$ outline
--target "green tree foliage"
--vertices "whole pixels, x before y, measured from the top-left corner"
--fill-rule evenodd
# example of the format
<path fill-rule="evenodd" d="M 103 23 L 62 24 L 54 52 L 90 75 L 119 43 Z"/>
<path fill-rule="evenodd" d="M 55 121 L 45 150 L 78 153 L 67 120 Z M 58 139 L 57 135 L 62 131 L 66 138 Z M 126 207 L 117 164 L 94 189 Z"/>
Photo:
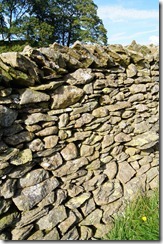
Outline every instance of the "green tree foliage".
<path fill-rule="evenodd" d="M 91 43 L 98 43 L 106 45 L 107 43 L 106 29 L 105 29 L 101 19 L 97 15 L 97 7 L 92 0 L 0 0 L 0 9 L 3 9 L 0 13 L 0 19 L 1 23 L 0 27 L 6 34 L 6 38 L 10 41 L 14 36 L 20 39 L 26 40 L 30 42 L 39 42 L 40 45 L 46 45 L 53 42 L 57 42 L 60 44 L 69 46 L 77 40 L 84 42 Z M 7 31 L 5 29 L 7 26 Z"/>

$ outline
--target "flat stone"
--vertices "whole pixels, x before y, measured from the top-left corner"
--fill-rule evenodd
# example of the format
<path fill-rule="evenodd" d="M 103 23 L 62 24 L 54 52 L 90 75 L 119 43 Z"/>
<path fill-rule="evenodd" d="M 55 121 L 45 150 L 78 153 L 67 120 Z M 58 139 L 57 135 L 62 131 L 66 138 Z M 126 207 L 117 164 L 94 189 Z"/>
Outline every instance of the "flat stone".
<path fill-rule="evenodd" d="M 79 240 L 79 235 L 78 231 L 76 227 L 75 227 L 69 231 L 67 231 L 69 232 L 65 234 L 60 240 L 67 241 Z"/>
<path fill-rule="evenodd" d="M 37 124 L 38 122 L 45 121 L 53 121 L 54 119 L 54 117 L 46 114 L 40 113 L 34 113 L 30 115 L 29 115 L 27 119 L 26 118 L 25 123 L 26 125 L 30 125 Z"/>
<path fill-rule="evenodd" d="M 104 117 L 108 115 L 109 113 L 108 109 L 104 107 L 101 107 L 94 109 L 92 113 L 92 115 L 98 118 Z"/>
<path fill-rule="evenodd" d="M 95 75 L 92 73 L 92 69 L 88 68 L 89 69 L 80 69 L 82 68 L 78 69 L 74 72 L 68 75 L 67 74 L 66 81 L 66 82 L 70 84 L 71 85 L 82 85 L 86 84 L 90 82 L 94 79 Z"/>
<path fill-rule="evenodd" d="M 158 141 L 159 137 L 157 133 L 153 131 L 149 130 L 150 131 L 134 136 L 132 139 L 132 140 L 126 143 L 126 146 L 130 146 L 139 148 L 140 149 L 147 149 L 153 147 Z"/>
<path fill-rule="evenodd" d="M 89 239 L 93 236 L 93 232 L 91 228 L 87 226 L 82 226 L 81 225 L 80 230 L 81 233 L 80 240 L 86 241 L 87 240 L 91 240 Z"/>
<path fill-rule="evenodd" d="M 31 209 L 43 199 L 49 193 L 56 188 L 59 184 L 58 180 L 53 177 L 33 186 L 27 187 L 22 190 L 21 190 L 16 193 L 18 194 L 13 197 L 13 201 L 19 210 L 29 210 Z"/>
<path fill-rule="evenodd" d="M 144 84 L 133 84 L 133 85 L 129 87 L 130 92 L 133 94 L 144 92 L 146 92 L 146 85 Z"/>
<path fill-rule="evenodd" d="M 102 210 L 98 209 L 95 209 L 94 211 L 87 216 L 84 220 L 79 223 L 80 226 L 88 226 L 97 224 L 101 222 L 102 214 Z"/>
<path fill-rule="evenodd" d="M 63 234 L 64 234 L 74 225 L 77 220 L 77 218 L 75 214 L 71 211 L 70 212 L 68 218 L 63 221 L 63 222 L 58 225 L 60 226 L 58 226 L 62 233 Z"/>
<path fill-rule="evenodd" d="M 66 164 L 65 164 L 51 173 L 53 173 L 53 175 L 61 177 L 67 175 L 77 172 L 78 170 L 79 169 L 85 165 L 87 165 L 89 163 L 87 159 L 84 157 L 79 158 L 74 160 L 68 161 L 67 160 Z"/>
<path fill-rule="evenodd" d="M 10 136 L 18 133 L 24 129 L 19 123 L 15 123 L 13 124 L 9 127 L 3 129 L 3 135 L 6 136 Z"/>
<path fill-rule="evenodd" d="M 26 131 L 22 131 L 24 132 L 21 132 L 17 134 L 4 138 L 4 141 L 8 144 L 12 146 L 15 146 L 19 144 L 24 142 L 28 142 L 32 140 L 34 138 L 34 134 L 30 132 Z"/>
<path fill-rule="evenodd" d="M 123 195 L 123 191 L 120 183 L 118 182 L 107 182 L 103 184 L 94 191 L 93 190 L 94 199 L 95 203 L 101 206 L 107 204 L 111 202 L 113 202 L 118 199 L 122 197 Z"/>
<path fill-rule="evenodd" d="M 71 105 L 72 105 L 80 100 L 84 93 L 83 90 L 74 86 L 62 86 L 58 88 L 57 88 L 53 94 L 51 96 L 52 100 L 51 109 L 58 109 L 65 108 Z"/>
<path fill-rule="evenodd" d="M 136 94 L 135 94 L 131 96 L 130 96 L 128 101 L 131 102 L 141 101 L 144 100 L 145 97 L 144 96 L 142 93 L 138 93 Z"/>
<path fill-rule="evenodd" d="M 16 156 L 12 159 L 10 161 L 11 164 L 16 165 L 26 164 L 28 162 L 32 161 L 32 153 L 30 149 L 25 149 L 21 151 L 20 151 L 17 156 Z"/>
<path fill-rule="evenodd" d="M 16 180 L 14 179 L 8 179 L 1 185 L 0 196 L 2 196 L 6 199 L 12 198 L 14 195 L 17 187 L 16 186 Z"/>
<path fill-rule="evenodd" d="M 11 126 L 16 119 L 18 115 L 18 112 L 5 106 L 1 105 L 0 106 L 0 126 L 5 127 L 7 127 Z"/>
<path fill-rule="evenodd" d="M 105 135 L 103 140 L 102 143 L 102 148 L 105 148 L 113 144 L 114 142 L 114 136 L 112 135 Z"/>
<path fill-rule="evenodd" d="M 65 127 L 69 121 L 69 115 L 67 113 L 63 113 L 63 114 L 59 116 L 59 125 L 58 123 L 59 128 Z"/>
<path fill-rule="evenodd" d="M 20 228 L 16 228 L 11 231 L 12 235 L 12 240 L 16 240 L 21 241 L 19 240 L 24 240 L 28 237 L 30 233 L 33 228 L 33 227 L 32 223 L 31 225 L 28 225 L 24 227 Z"/>
<path fill-rule="evenodd" d="M 37 138 L 38 139 L 35 139 L 31 142 L 29 144 L 29 148 L 32 152 L 36 152 L 41 151 L 44 149 L 44 145 L 41 139 Z"/>
<path fill-rule="evenodd" d="M 76 108 L 74 108 L 71 114 L 72 115 L 74 115 L 82 113 L 90 112 L 94 110 L 98 105 L 98 102 L 96 101 L 91 101 L 93 102 L 88 102 L 84 104 L 83 105 L 83 106 Z"/>
<path fill-rule="evenodd" d="M 119 142 L 119 143 L 123 142 L 127 142 L 131 140 L 131 139 L 130 135 L 125 134 L 125 133 L 122 132 L 118 134 L 114 137 L 115 142 Z"/>
<path fill-rule="evenodd" d="M 56 126 L 51 126 L 46 128 L 42 130 L 40 130 L 40 131 L 35 133 L 37 137 L 38 136 L 41 136 L 42 137 L 51 135 L 59 133 L 58 132 L 58 127 Z"/>
<path fill-rule="evenodd" d="M 107 176 L 109 179 L 110 180 L 114 179 L 118 171 L 118 166 L 116 162 L 110 162 L 106 164 L 106 168 L 103 173 L 106 175 L 107 175 Z"/>
<path fill-rule="evenodd" d="M 94 151 L 94 147 L 92 146 L 86 145 L 82 145 L 80 149 L 80 155 L 83 156 L 88 156 L 92 155 Z"/>
<path fill-rule="evenodd" d="M 54 135 L 50 135 L 52 136 L 48 136 L 44 137 L 43 141 L 45 142 L 45 148 L 49 149 L 55 147 L 57 144 L 59 139 L 58 136 Z"/>
<path fill-rule="evenodd" d="M 81 206 L 86 200 L 90 198 L 91 194 L 89 193 L 82 193 L 84 194 L 80 194 L 79 196 L 74 197 L 67 202 L 66 205 L 67 207 L 73 210 L 75 208 L 77 208 Z"/>
<path fill-rule="evenodd" d="M 81 210 L 84 216 L 87 216 L 88 215 L 95 210 L 96 206 L 93 198 L 90 198 L 84 202 L 81 207 Z"/>
<path fill-rule="evenodd" d="M 99 187 L 104 181 L 106 179 L 106 175 L 104 174 L 99 174 L 101 175 L 97 175 L 95 176 L 91 179 L 83 183 L 83 186 L 86 192 L 88 191 L 92 191 Z"/>
<path fill-rule="evenodd" d="M 47 230 L 45 229 L 49 230 L 53 229 L 55 226 L 63 221 L 67 218 L 67 215 L 65 207 L 62 205 L 63 206 L 59 206 L 49 211 L 48 215 L 44 216 L 37 221 L 36 223 L 40 230 Z"/>
<path fill-rule="evenodd" d="M 29 172 L 25 175 L 19 179 L 18 183 L 18 187 L 21 188 L 25 188 L 31 186 L 33 186 L 40 183 L 49 178 L 49 173 L 43 169 L 35 169 L 37 170 L 33 170 Z"/>
<path fill-rule="evenodd" d="M 111 112 L 116 111 L 117 111 L 122 109 L 131 107 L 131 103 L 129 102 L 117 102 L 117 103 L 113 105 L 109 105 L 105 107 Z"/>
<path fill-rule="evenodd" d="M 12 200 L 10 199 L 4 199 L 4 197 L 0 197 L 0 203 L 1 201 L 0 208 L 0 214 L 2 217 L 2 214 L 6 213 L 9 209 L 12 203 Z"/>
<path fill-rule="evenodd" d="M 127 76 L 128 78 L 132 78 L 132 77 L 136 76 L 137 73 L 137 69 L 135 65 L 131 63 L 128 67 L 126 71 L 127 72 Z"/>
<path fill-rule="evenodd" d="M 49 171 L 54 170 L 56 169 L 63 164 L 63 160 L 59 152 L 55 153 L 56 154 L 49 156 L 51 157 L 43 157 L 42 162 L 40 162 L 40 165 L 46 170 L 51 170 Z"/>
<path fill-rule="evenodd" d="M 2 152 L 4 153 L 1 153 L 0 157 L 0 161 L 1 165 L 4 161 L 7 161 L 11 159 L 15 156 L 18 155 L 19 151 L 19 149 L 15 148 L 7 148 L 7 149 Z"/>
<path fill-rule="evenodd" d="M 8 211 L 8 212 L 2 215 L 0 219 L 0 231 L 1 231 L 6 228 L 10 226 L 14 226 L 12 225 L 14 224 L 19 220 L 20 214 L 19 212 L 15 211 Z"/>
<path fill-rule="evenodd" d="M 88 113 L 86 113 L 82 114 L 82 115 L 78 120 L 77 119 L 75 125 L 74 126 L 75 128 L 79 128 L 86 124 L 90 123 L 94 118 L 94 116 Z"/>
<path fill-rule="evenodd" d="M 158 167 L 154 167 L 150 169 L 146 172 L 147 182 L 148 182 L 152 181 L 155 177 L 159 175 L 159 172 Z"/>
<path fill-rule="evenodd" d="M 118 166 L 118 171 L 117 178 L 124 184 L 128 182 L 136 173 L 136 171 L 131 167 L 129 163 L 125 162 L 121 162 L 123 163 L 119 163 Z"/>
<path fill-rule="evenodd" d="M 63 150 L 62 148 L 61 154 L 66 161 L 71 160 L 77 158 L 78 154 L 78 151 L 76 145 L 73 143 L 69 143 Z"/>
<path fill-rule="evenodd" d="M 60 238 L 57 228 L 53 228 L 52 230 L 41 239 L 39 239 L 45 241 L 45 240 L 49 241 L 52 240 L 53 241 L 60 240 Z"/>
<path fill-rule="evenodd" d="M 39 230 L 35 232 L 26 239 L 32 241 L 33 240 L 34 241 L 39 240 L 43 240 L 44 233 L 42 233 L 44 232 Z"/>
<path fill-rule="evenodd" d="M 32 90 L 33 89 L 26 89 L 24 93 L 21 95 L 20 100 L 20 104 L 23 105 L 23 104 L 36 103 L 45 101 L 49 101 L 50 100 L 50 96 L 44 93 Z"/>

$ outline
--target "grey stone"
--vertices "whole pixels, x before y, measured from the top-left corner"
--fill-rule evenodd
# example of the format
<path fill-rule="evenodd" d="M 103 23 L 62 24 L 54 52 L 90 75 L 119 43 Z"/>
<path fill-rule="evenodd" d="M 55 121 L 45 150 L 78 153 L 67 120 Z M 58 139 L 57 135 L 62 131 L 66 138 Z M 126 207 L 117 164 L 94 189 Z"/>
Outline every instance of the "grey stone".
<path fill-rule="evenodd" d="M 80 154 L 82 157 L 87 156 L 88 156 L 92 155 L 94 151 L 94 147 L 92 146 L 86 145 L 82 145 L 80 149 Z"/>
<path fill-rule="evenodd" d="M 130 92 L 133 94 L 144 92 L 146 92 L 146 85 L 144 84 L 133 84 L 133 85 L 129 87 Z"/>
<path fill-rule="evenodd" d="M 73 198 L 69 200 L 66 204 L 67 207 L 73 210 L 75 208 L 77 208 L 81 206 L 86 200 L 90 198 L 91 194 L 89 193 L 82 193 L 84 194 L 80 194 L 80 195 Z"/>
<path fill-rule="evenodd" d="M 58 225 L 60 226 L 58 226 L 60 230 L 62 233 L 63 234 L 64 234 L 76 223 L 77 219 L 76 215 L 71 211 L 70 212 L 68 218 L 63 221 L 63 222 Z"/>
<path fill-rule="evenodd" d="M 62 86 L 58 88 L 57 88 L 53 94 L 51 96 L 52 100 L 51 109 L 58 109 L 65 108 L 71 105 L 72 105 L 77 102 L 81 99 L 84 93 L 83 90 L 74 86 Z"/>
<path fill-rule="evenodd" d="M 85 204 L 82 204 L 81 209 L 82 212 L 84 216 L 86 216 L 95 210 L 96 206 L 93 198 L 90 198 L 83 203 Z"/>
<path fill-rule="evenodd" d="M 32 153 L 30 149 L 25 149 L 21 151 L 20 151 L 14 158 L 10 159 L 10 163 L 14 165 L 18 165 L 25 164 L 32 161 Z"/>
<path fill-rule="evenodd" d="M 69 115 L 66 113 L 65 113 L 59 116 L 59 125 L 58 123 L 59 127 L 60 128 L 65 127 L 69 121 Z"/>
<path fill-rule="evenodd" d="M 135 94 L 131 96 L 130 96 L 128 101 L 131 102 L 141 101 L 144 100 L 144 95 L 142 93 L 139 93 Z"/>
<path fill-rule="evenodd" d="M 26 89 L 22 95 L 21 94 L 20 100 L 20 104 L 23 105 L 23 104 L 36 103 L 50 100 L 50 96 L 44 93 L 32 90 L 33 89 Z"/>
<path fill-rule="evenodd" d="M 118 134 L 114 137 L 115 142 L 119 142 L 119 143 L 123 142 L 127 142 L 131 140 L 131 139 L 130 135 L 125 134 L 125 133 L 122 132 Z"/>
<path fill-rule="evenodd" d="M 34 113 L 30 115 L 29 115 L 27 119 L 26 118 L 25 123 L 26 125 L 30 125 L 37 124 L 38 122 L 45 121 L 53 121 L 54 119 L 54 117 L 46 114 L 40 113 Z"/>
<path fill-rule="evenodd" d="M 102 148 L 105 148 L 113 144 L 114 142 L 114 136 L 112 135 L 105 135 L 103 140 L 102 143 Z"/>
<path fill-rule="evenodd" d="M 96 209 L 88 215 L 84 220 L 79 223 L 80 226 L 88 226 L 97 224 L 101 222 L 102 214 L 102 210 L 98 209 Z"/>
<path fill-rule="evenodd" d="M 14 179 L 7 179 L 5 183 L 2 185 L 1 186 L 0 192 L 0 196 L 2 196 L 6 199 L 12 198 L 14 196 L 16 189 L 16 180 Z"/>
<path fill-rule="evenodd" d="M 67 231 L 69 232 L 65 234 L 60 240 L 62 240 L 65 241 L 63 240 L 68 241 L 75 240 L 79 240 L 79 235 L 78 231 L 76 227 L 75 227 L 69 231 Z"/>
<path fill-rule="evenodd" d="M 42 241 L 47 240 L 47 241 L 54 240 L 52 241 L 60 240 L 60 238 L 57 228 L 53 228 L 51 231 L 42 238 L 39 240 L 44 240 Z"/>
<path fill-rule="evenodd" d="M 109 180 L 115 179 L 114 178 L 117 174 L 118 170 L 118 166 L 116 162 L 110 162 L 106 164 L 106 168 L 103 173 L 106 175 L 108 175 L 106 176 L 110 179 Z"/>
<path fill-rule="evenodd" d="M 33 229 L 33 225 L 31 224 L 32 225 L 28 225 L 24 227 L 20 228 L 16 228 L 11 231 L 12 235 L 12 240 L 17 240 L 21 241 L 19 240 L 24 240 L 29 236 L 32 229 Z"/>
<path fill-rule="evenodd" d="M 117 178 L 124 184 L 128 182 L 136 173 L 136 171 L 131 167 L 129 163 L 125 162 L 121 162 L 123 163 L 119 163 L 118 166 L 119 167 L 118 170 Z"/>
<path fill-rule="evenodd" d="M 67 175 L 74 173 L 80 168 L 89 163 L 87 159 L 84 157 L 82 157 L 74 160 L 68 161 L 67 160 L 66 164 L 65 164 L 59 168 L 54 171 L 53 170 L 53 175 L 61 177 Z"/>
<path fill-rule="evenodd" d="M 18 115 L 18 112 L 15 110 L 14 110 L 2 105 L 0 105 L 0 126 L 4 127 L 8 127 L 11 126 L 16 119 Z"/>
<path fill-rule="evenodd" d="M 66 161 L 71 160 L 77 158 L 78 154 L 78 151 L 76 145 L 73 143 L 69 143 L 66 147 L 62 149 L 61 154 Z"/>
<path fill-rule="evenodd" d="M 18 221 L 20 217 L 20 213 L 16 211 L 8 211 L 8 212 L 2 215 L 1 214 L 0 223 L 0 231 L 1 231 L 6 228 L 10 226 L 12 226 Z"/>
<path fill-rule="evenodd" d="M 92 115 L 98 118 L 104 117 L 108 115 L 109 113 L 108 109 L 104 107 L 101 107 L 94 109 L 92 113 Z"/>
<path fill-rule="evenodd" d="M 56 225 L 60 223 L 67 218 L 67 215 L 65 207 L 63 205 L 52 209 L 52 210 L 49 211 L 48 215 L 44 216 L 37 221 L 36 223 L 40 230 L 47 230 L 45 229 L 49 230 L 53 229 Z"/>
<path fill-rule="evenodd" d="M 50 135 L 52 136 L 48 136 L 44 137 L 43 142 L 44 140 L 45 144 L 44 147 L 48 149 L 55 147 L 57 144 L 59 139 L 58 136 L 54 135 Z"/>
<path fill-rule="evenodd" d="M 41 136 L 42 137 L 51 135 L 56 134 L 57 134 L 58 130 L 58 127 L 56 126 L 52 126 L 48 127 L 42 130 L 37 132 L 36 134 L 35 132 L 36 136 L 40 136 L 39 137 Z"/>
<path fill-rule="evenodd" d="M 122 109 L 131 107 L 131 104 L 128 100 L 128 102 L 123 101 L 125 102 L 118 102 L 115 104 L 113 105 L 109 105 L 105 107 L 110 111 L 117 111 Z"/>
<path fill-rule="evenodd" d="M 90 68 L 86 69 L 80 69 L 82 68 L 78 69 L 73 73 L 69 74 L 66 78 L 66 82 L 70 84 L 71 85 L 83 85 L 92 81 L 93 80 L 95 75 L 93 74 L 91 69 Z"/>
<path fill-rule="evenodd" d="M 40 165 L 46 170 L 51 170 L 49 171 L 57 169 L 58 167 L 62 165 L 63 161 L 63 160 L 59 152 L 58 152 L 56 153 L 55 154 L 50 156 L 51 157 L 43 157 L 42 162 L 40 162 Z"/>
<path fill-rule="evenodd" d="M 25 175 L 19 179 L 18 184 L 19 187 L 22 188 L 23 188 L 36 185 L 36 184 L 40 183 L 45 180 L 49 178 L 49 173 L 43 169 L 35 169 L 37 170 L 32 170 Z"/>
<path fill-rule="evenodd" d="M 17 134 L 7 137 L 4 138 L 4 141 L 8 144 L 12 146 L 15 146 L 19 144 L 24 142 L 28 142 L 32 140 L 33 140 L 34 136 L 34 134 L 30 132 L 26 131 L 22 131 L 24 132 L 21 132 Z"/>
<path fill-rule="evenodd" d="M 38 138 L 36 139 L 35 139 L 31 142 L 29 144 L 29 150 L 30 148 L 32 152 L 36 152 L 41 151 L 44 149 L 44 145 L 42 141 L 40 141 L 42 140 Z"/>
<path fill-rule="evenodd" d="M 58 180 L 53 177 L 33 186 L 27 187 L 22 190 L 21 190 L 13 197 L 13 201 L 19 210 L 27 210 L 31 209 L 43 199 L 49 193 L 56 188 L 59 184 Z"/>
<path fill-rule="evenodd" d="M 93 190 L 94 199 L 95 203 L 101 206 L 107 204 L 111 202 L 113 202 L 118 199 L 122 197 L 123 195 L 123 191 L 120 183 L 118 182 L 106 182 L 94 191 Z"/>
<path fill-rule="evenodd" d="M 87 240 L 91 240 L 89 239 L 93 236 L 93 232 L 91 228 L 87 226 L 82 226 L 81 225 L 80 230 L 81 233 L 80 240 L 86 241 Z"/>
<path fill-rule="evenodd" d="M 125 72 L 127 72 L 127 76 L 128 78 L 132 78 L 132 77 L 136 76 L 137 72 L 137 69 L 135 65 L 131 63 L 128 67 L 127 71 Z"/>

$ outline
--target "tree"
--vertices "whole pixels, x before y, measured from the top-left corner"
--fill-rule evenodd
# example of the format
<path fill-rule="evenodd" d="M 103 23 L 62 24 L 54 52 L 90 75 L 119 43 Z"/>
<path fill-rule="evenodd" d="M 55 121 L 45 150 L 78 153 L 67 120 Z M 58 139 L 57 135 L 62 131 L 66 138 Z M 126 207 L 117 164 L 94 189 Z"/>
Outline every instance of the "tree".
<path fill-rule="evenodd" d="M 14 36 L 18 38 L 27 40 L 28 41 L 34 41 L 38 42 L 42 45 L 46 45 L 54 42 L 58 42 L 60 44 L 69 46 L 77 40 L 84 42 L 94 43 L 98 43 L 106 45 L 107 43 L 106 29 L 105 29 L 101 19 L 97 15 L 97 7 L 92 0 L 0 0 L 3 6 L 3 15 L 7 21 L 6 23 L 7 29 L 7 38 L 10 42 Z"/>
<path fill-rule="evenodd" d="M 0 2 L 2 9 L 2 13 L 4 17 L 5 15 L 5 23 L 6 39 L 10 42 L 13 36 L 17 34 L 16 31 L 15 26 L 16 24 L 27 12 L 28 5 L 26 0 L 0 0 Z"/>

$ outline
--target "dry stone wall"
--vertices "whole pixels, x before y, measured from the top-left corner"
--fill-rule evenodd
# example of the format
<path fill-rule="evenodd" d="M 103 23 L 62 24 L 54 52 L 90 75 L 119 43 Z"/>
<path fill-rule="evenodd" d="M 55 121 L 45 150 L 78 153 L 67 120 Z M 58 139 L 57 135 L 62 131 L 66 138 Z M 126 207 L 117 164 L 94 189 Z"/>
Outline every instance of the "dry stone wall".
<path fill-rule="evenodd" d="M 95 45 L 86 45 L 76 42 L 71 48 L 63 47 L 55 43 L 47 48 L 34 49 L 28 46 L 21 53 L 11 52 L 0 54 L 0 179 L 0 239 L 5 240 L 92 240 L 100 238 L 107 233 L 112 227 L 115 214 L 123 210 L 125 203 L 129 201 L 139 193 L 155 189 L 159 183 L 159 153 L 158 149 L 159 131 L 159 59 L 158 46 L 141 46 L 133 42 L 130 46 L 110 45 L 106 47 Z"/>

